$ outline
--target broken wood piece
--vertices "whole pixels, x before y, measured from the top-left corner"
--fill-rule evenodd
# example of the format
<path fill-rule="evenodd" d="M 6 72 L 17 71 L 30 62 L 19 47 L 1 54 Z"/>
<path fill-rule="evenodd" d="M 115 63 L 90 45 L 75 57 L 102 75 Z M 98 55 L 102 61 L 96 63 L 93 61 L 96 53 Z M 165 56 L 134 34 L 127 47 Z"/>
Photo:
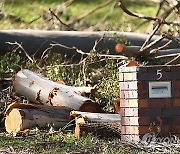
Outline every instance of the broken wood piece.
<path fill-rule="evenodd" d="M 15 91 L 16 89 L 17 94 L 22 95 L 29 99 L 30 101 L 35 103 L 38 104 L 52 106 L 63 106 L 76 110 L 86 111 L 91 112 L 102 112 L 100 105 L 89 98 L 81 96 L 80 93 L 85 92 L 89 92 L 89 91 L 94 88 L 84 87 L 73 87 L 61 84 L 56 83 L 45 78 L 39 76 L 35 73 L 29 70 L 24 70 L 20 71 L 14 76 L 13 80 L 13 84 Z"/>
<path fill-rule="evenodd" d="M 70 118 L 69 114 L 71 110 L 72 109 L 65 107 L 53 107 L 49 106 L 49 107 L 42 105 L 27 104 L 21 103 L 12 103 L 7 109 L 5 115 L 6 115 L 5 124 L 6 131 L 9 133 L 14 132 L 23 131 L 23 130 L 32 128 L 37 127 L 41 127 L 39 128 L 45 127 L 48 125 L 49 125 L 56 129 L 62 128 L 64 126 L 71 120 L 71 116 Z"/>
<path fill-rule="evenodd" d="M 118 114 L 114 114 L 96 113 L 92 113 L 75 111 L 71 111 L 70 114 L 71 116 L 75 117 L 76 123 L 75 131 L 75 135 L 78 139 L 84 133 L 91 133 L 98 136 L 105 137 L 120 137 L 120 115 Z"/>
<path fill-rule="evenodd" d="M 78 139 L 79 138 L 83 135 L 84 132 L 85 134 L 92 133 L 94 135 L 101 137 L 114 137 L 119 138 L 121 137 L 120 124 L 120 123 L 115 122 L 113 123 L 80 123 L 76 124 L 75 131 L 75 135 Z"/>
<path fill-rule="evenodd" d="M 121 122 L 121 119 L 120 114 L 115 114 L 99 113 L 93 113 L 87 112 L 75 111 L 71 111 L 70 114 L 70 116 L 75 117 L 80 117 L 84 118 L 86 122 L 102 123 L 106 123 L 110 122 L 108 123 L 115 122 Z"/>

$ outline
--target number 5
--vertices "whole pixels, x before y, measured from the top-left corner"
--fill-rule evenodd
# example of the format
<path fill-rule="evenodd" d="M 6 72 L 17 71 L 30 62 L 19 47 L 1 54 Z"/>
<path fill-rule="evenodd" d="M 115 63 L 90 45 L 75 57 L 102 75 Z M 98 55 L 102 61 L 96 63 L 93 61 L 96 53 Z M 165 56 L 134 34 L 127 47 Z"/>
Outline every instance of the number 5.
<path fill-rule="evenodd" d="M 161 72 L 163 70 L 161 69 L 156 71 L 158 72 L 156 73 L 158 77 L 159 76 L 157 79 L 158 80 L 160 80 L 162 77 L 163 76 Z"/>

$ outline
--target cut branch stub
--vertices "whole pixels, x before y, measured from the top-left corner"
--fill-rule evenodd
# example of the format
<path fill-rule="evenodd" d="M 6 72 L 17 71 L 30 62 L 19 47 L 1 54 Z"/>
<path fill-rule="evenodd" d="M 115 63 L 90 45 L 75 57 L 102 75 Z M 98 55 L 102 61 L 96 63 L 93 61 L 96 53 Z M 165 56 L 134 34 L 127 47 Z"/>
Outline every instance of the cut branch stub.
<path fill-rule="evenodd" d="M 89 92 L 94 88 L 86 87 L 73 87 L 61 84 L 56 83 L 45 78 L 43 78 L 32 72 L 28 70 L 23 70 L 19 72 L 18 72 L 13 79 L 13 85 L 17 93 L 17 94 L 22 95 L 26 97 L 32 102 L 36 103 L 37 104 L 42 104 L 50 106 L 65 106 L 72 109 L 77 110 L 79 110 L 83 104 L 88 102 L 88 104 L 92 104 L 89 106 L 94 106 L 93 109 L 91 107 L 90 111 L 87 107 L 86 109 L 88 109 L 84 111 L 97 112 L 101 110 L 99 104 L 94 102 L 94 101 L 86 97 L 81 96 L 80 94 L 85 92 Z"/>

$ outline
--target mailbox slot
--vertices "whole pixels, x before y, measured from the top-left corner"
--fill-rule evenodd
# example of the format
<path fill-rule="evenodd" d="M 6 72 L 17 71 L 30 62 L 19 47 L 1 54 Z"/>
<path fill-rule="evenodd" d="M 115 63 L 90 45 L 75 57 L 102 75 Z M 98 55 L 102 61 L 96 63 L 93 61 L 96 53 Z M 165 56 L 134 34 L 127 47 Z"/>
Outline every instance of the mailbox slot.
<path fill-rule="evenodd" d="M 171 82 L 169 81 L 167 82 L 149 82 L 149 98 L 170 98 L 171 96 Z"/>

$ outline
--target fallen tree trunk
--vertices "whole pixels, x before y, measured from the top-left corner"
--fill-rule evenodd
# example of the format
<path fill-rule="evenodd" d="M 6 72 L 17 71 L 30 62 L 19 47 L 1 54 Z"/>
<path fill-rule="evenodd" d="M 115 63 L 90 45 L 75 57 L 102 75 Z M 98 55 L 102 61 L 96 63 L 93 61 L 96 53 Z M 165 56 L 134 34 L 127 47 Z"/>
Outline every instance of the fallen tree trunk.
<path fill-rule="evenodd" d="M 115 54 L 115 51 L 116 39 L 120 40 L 126 38 L 128 42 L 130 42 L 132 46 L 141 46 L 147 38 L 150 35 L 146 34 L 142 34 L 129 32 L 94 32 L 72 31 L 50 31 L 30 30 L 1 30 L 0 33 L 0 55 L 2 55 L 9 51 L 13 50 L 18 47 L 11 46 L 6 42 L 17 42 L 22 45 L 22 46 L 29 55 L 32 55 L 36 53 L 36 56 L 40 57 L 45 50 L 50 47 L 50 44 L 54 42 L 62 44 L 69 47 L 76 47 L 81 50 L 85 52 L 89 52 L 93 48 L 95 41 L 101 39 L 105 33 L 105 39 L 98 44 L 96 48 L 98 51 L 109 50 L 111 54 Z M 75 52 L 69 49 L 58 46 L 54 46 L 54 47 L 50 49 L 53 53 L 54 52 L 65 54 L 70 57 L 75 54 Z M 174 41 L 173 40 L 169 46 L 169 48 L 178 48 L 179 44 Z M 167 42 L 169 40 L 165 39 L 164 38 L 161 42 L 156 45 L 156 46 L 160 46 Z M 159 37 L 160 36 L 154 35 L 151 41 L 153 41 Z M 79 56 L 80 58 L 80 55 L 76 55 Z"/>
<path fill-rule="evenodd" d="M 20 103 L 12 103 L 7 109 L 5 115 L 6 115 L 5 124 L 6 131 L 10 133 L 13 132 L 23 131 L 23 130 L 32 128 L 37 127 L 45 127 L 48 125 L 52 126 L 53 128 L 58 129 L 66 125 L 71 119 L 71 118 L 69 115 L 71 109 L 66 107 L 49 107 L 41 105 L 28 104 Z"/>
<path fill-rule="evenodd" d="M 102 111 L 98 103 L 96 103 L 92 100 L 86 97 L 81 96 L 80 94 L 85 91 L 87 92 L 84 88 L 74 87 L 56 83 L 47 79 L 48 78 L 43 78 L 32 72 L 28 70 L 22 70 L 15 75 L 13 79 L 13 84 L 15 91 L 16 89 L 17 94 L 22 95 L 29 99 L 30 101 L 35 103 L 37 104 L 41 104 L 51 106 L 65 106 L 72 109 L 77 110 L 93 112 L 102 112 Z"/>
<path fill-rule="evenodd" d="M 104 137 L 120 137 L 120 125 L 121 119 L 119 114 L 112 114 L 98 113 L 94 113 L 75 111 L 71 111 L 70 114 L 71 116 L 75 117 L 76 123 L 75 131 L 75 135 L 78 139 L 84 133 L 92 133 L 92 134 Z"/>

